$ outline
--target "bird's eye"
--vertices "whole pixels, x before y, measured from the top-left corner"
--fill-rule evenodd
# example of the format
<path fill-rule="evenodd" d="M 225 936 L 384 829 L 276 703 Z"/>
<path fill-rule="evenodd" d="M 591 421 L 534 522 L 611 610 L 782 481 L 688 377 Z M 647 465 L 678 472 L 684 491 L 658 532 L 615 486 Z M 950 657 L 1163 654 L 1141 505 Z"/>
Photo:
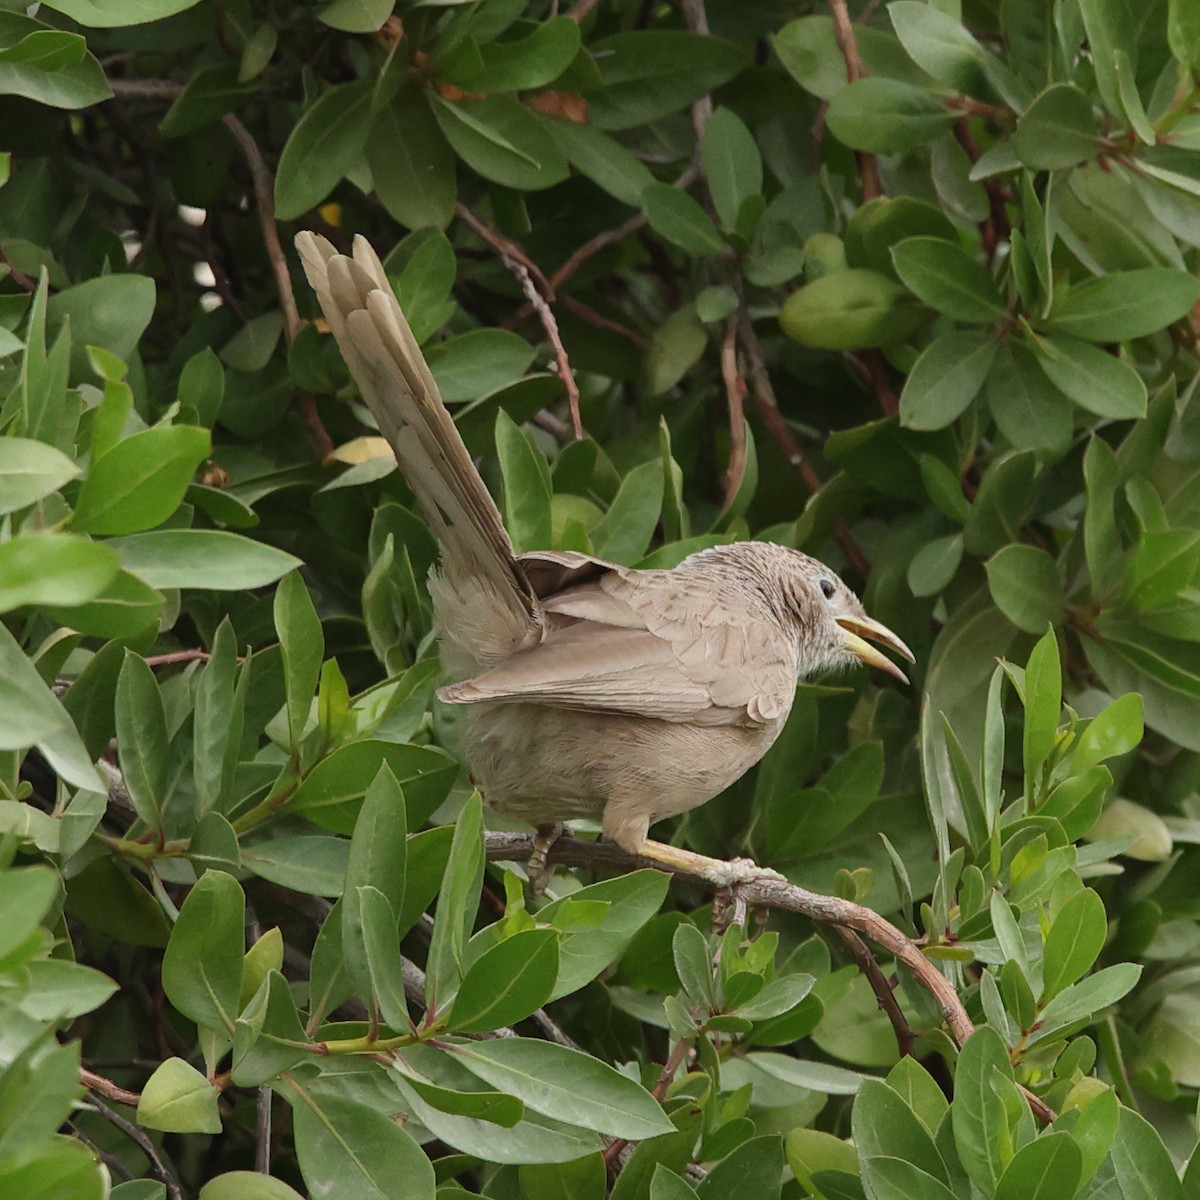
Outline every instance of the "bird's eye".
<path fill-rule="evenodd" d="M 823 596 L 827 599 L 831 599 L 835 592 L 835 586 L 832 580 L 823 577 L 819 582 L 819 586 Z"/>

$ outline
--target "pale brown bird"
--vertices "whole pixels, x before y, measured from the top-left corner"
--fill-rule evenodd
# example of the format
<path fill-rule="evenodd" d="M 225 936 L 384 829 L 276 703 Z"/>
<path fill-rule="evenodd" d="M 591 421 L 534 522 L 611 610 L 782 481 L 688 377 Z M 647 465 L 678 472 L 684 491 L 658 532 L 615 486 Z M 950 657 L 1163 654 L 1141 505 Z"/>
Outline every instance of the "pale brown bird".
<path fill-rule="evenodd" d="M 698 552 L 670 570 L 635 570 L 576 552 L 539 551 L 515 555 L 501 518 L 449 414 L 374 250 L 356 237 L 353 257 L 342 255 L 325 239 L 304 231 L 295 239 L 307 275 L 359 389 L 389 443 L 441 549 L 441 566 L 430 574 L 429 585 L 445 669 L 456 681 L 437 693 L 444 702 L 468 706 L 464 752 L 487 803 L 542 828 L 538 868 L 545 863 L 546 828 L 574 818 L 600 819 L 604 835 L 627 850 L 670 863 L 679 852 L 645 838 L 653 822 L 699 806 L 733 783 L 765 754 L 787 721 L 798 679 L 864 662 L 907 682 L 902 671 L 864 638 L 875 640 L 911 661 L 912 653 L 893 632 L 867 615 L 856 597 L 829 568 L 809 556 L 770 542 L 740 542 Z"/>

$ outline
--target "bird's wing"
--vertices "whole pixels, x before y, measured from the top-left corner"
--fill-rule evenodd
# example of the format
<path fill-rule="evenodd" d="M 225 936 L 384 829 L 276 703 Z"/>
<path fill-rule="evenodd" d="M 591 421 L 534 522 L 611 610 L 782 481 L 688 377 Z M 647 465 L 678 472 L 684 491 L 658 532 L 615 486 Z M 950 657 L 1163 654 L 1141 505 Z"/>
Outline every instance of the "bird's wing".
<path fill-rule="evenodd" d="M 495 645 L 483 657 L 495 660 L 524 643 L 540 617 L 535 597 L 516 559 L 499 511 L 478 474 L 393 293 L 381 263 L 365 239 L 356 237 L 353 258 L 338 253 L 328 240 L 304 231 L 295 240 L 307 275 L 364 400 L 387 439 L 431 529 L 440 544 L 449 606 L 485 608 L 477 614 L 465 613 L 467 623 L 484 631 Z M 439 613 L 439 621 L 452 635 L 459 613 Z"/>
<path fill-rule="evenodd" d="M 666 572 L 633 573 L 621 571 L 543 600 L 547 613 L 569 623 L 551 629 L 539 645 L 526 649 L 481 675 L 443 690 L 442 697 L 452 702 L 533 701 L 565 707 L 711 725 L 768 723 L 786 714 L 795 690 L 795 665 L 768 628 L 738 612 L 679 594 L 679 581 Z"/>

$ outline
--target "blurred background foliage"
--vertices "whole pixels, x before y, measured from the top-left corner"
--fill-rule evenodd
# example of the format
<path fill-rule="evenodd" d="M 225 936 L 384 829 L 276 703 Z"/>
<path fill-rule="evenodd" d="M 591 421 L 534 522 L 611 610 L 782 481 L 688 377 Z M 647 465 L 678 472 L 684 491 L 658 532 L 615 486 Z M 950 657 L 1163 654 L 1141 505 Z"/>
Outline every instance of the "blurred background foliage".
<path fill-rule="evenodd" d="M 899 0 L 862 4 L 727 0 L 427 3 L 386 0 L 0 0 L 0 1192 L 21 1197 L 320 1197 L 679 1198 L 1181 1198 L 1199 1195 L 1200 863 L 1200 402 L 1195 400 L 1200 200 L 1200 10 L 1189 0 Z M 703 894 L 646 871 L 606 880 L 560 871 L 540 908 L 522 899 L 519 874 L 485 864 L 485 822 L 456 759 L 454 721 L 431 701 L 437 670 L 424 577 L 436 551 L 297 275 L 290 237 L 298 228 L 372 240 L 520 549 L 553 546 L 655 567 L 731 538 L 770 537 L 827 560 L 918 653 L 911 691 L 861 675 L 802 684 L 786 734 L 760 767 L 715 801 L 656 833 L 720 859 L 747 854 L 807 887 L 865 903 L 898 923 L 957 987 L 980 1030 L 959 1050 L 926 993 L 900 968 L 890 1020 L 842 941 L 791 914 L 722 932 Z"/>

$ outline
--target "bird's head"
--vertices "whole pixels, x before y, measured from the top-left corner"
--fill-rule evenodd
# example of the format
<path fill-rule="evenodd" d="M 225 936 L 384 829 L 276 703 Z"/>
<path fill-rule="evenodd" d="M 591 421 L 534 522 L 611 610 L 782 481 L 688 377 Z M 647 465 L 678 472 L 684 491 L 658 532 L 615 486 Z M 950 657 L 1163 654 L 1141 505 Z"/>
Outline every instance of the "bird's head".
<path fill-rule="evenodd" d="M 818 560 L 799 552 L 781 547 L 772 547 L 772 551 L 782 551 L 783 558 L 776 558 L 774 565 L 786 599 L 785 613 L 795 624 L 799 637 L 798 663 L 800 676 L 847 668 L 861 662 L 884 671 L 903 682 L 909 682 L 905 673 L 872 643 L 878 643 L 910 662 L 916 661 L 911 651 L 893 631 L 867 614 L 858 598 L 834 571 Z"/>

